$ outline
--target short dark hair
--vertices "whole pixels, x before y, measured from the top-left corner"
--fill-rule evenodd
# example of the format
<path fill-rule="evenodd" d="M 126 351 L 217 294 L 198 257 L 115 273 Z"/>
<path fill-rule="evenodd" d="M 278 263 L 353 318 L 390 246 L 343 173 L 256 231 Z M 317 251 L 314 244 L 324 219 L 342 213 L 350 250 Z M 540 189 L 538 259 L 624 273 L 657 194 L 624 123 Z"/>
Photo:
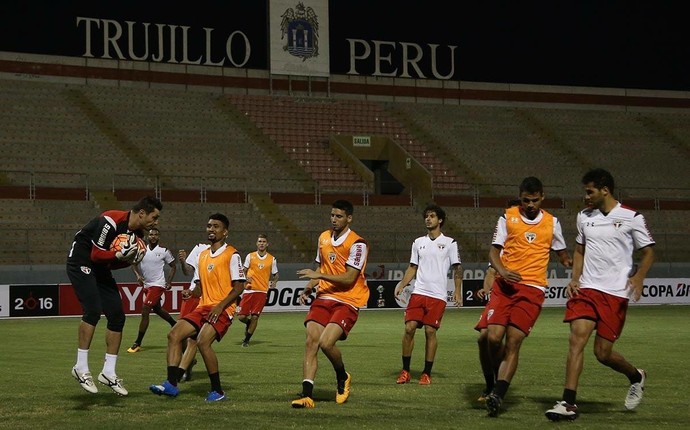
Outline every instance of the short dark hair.
<path fill-rule="evenodd" d="M 210 215 L 209 214 L 209 219 L 220 221 L 224 226 L 227 230 L 229 226 L 229 219 L 224 214 L 220 213 L 215 213 Z"/>
<path fill-rule="evenodd" d="M 425 207 L 425 208 L 422 214 L 423 215 L 423 219 L 425 219 L 428 212 L 434 212 L 437 216 L 439 218 L 441 227 L 442 227 L 446 219 L 446 214 L 444 210 L 439 206 L 437 204 L 431 203 Z"/>
<path fill-rule="evenodd" d="M 521 200 L 519 199 L 510 199 L 507 201 L 507 205 L 506 207 L 508 208 L 521 205 Z"/>
<path fill-rule="evenodd" d="M 268 240 L 268 238 L 266 234 L 264 233 L 259 233 L 257 237 L 257 239 L 262 238 Z"/>
<path fill-rule="evenodd" d="M 160 233 L 160 231 L 157 227 L 153 227 L 148 230 L 149 232 L 154 231 L 156 231 Z"/>
<path fill-rule="evenodd" d="M 585 185 L 592 183 L 594 187 L 600 190 L 607 186 L 610 193 L 613 194 L 615 187 L 614 179 L 610 172 L 604 169 L 600 168 L 596 168 L 589 171 L 583 176 L 582 180 L 582 184 Z"/>
<path fill-rule="evenodd" d="M 161 202 L 158 198 L 151 196 L 146 196 L 139 200 L 131 209 L 135 212 L 140 212 L 138 211 L 143 210 L 148 214 L 152 212 L 156 209 L 160 211 L 164 208 Z"/>
<path fill-rule="evenodd" d="M 337 209 L 342 210 L 347 214 L 345 215 L 352 215 L 354 211 L 354 207 L 353 207 L 352 203 L 347 200 L 340 199 L 333 202 L 332 207 L 333 208 Z"/>
<path fill-rule="evenodd" d="M 519 187 L 520 194 L 524 192 L 529 193 L 527 194 L 543 193 L 543 185 L 541 181 L 535 177 L 531 176 L 523 179 Z"/>

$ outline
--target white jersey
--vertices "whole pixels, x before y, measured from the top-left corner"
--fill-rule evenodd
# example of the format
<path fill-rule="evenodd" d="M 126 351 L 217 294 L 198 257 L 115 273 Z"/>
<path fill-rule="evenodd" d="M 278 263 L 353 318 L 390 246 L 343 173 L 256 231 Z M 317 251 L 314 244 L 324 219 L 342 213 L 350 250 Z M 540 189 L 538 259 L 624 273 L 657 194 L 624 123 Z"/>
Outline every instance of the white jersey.
<path fill-rule="evenodd" d="M 165 274 L 165 266 L 170 264 L 176 260 L 169 249 L 157 245 L 152 249 L 148 248 L 147 251 L 142 260 L 138 265 L 140 272 L 144 279 L 144 287 L 165 287 L 166 283 Z"/>
<path fill-rule="evenodd" d="M 455 265 L 461 264 L 457 242 L 453 239 L 442 234 L 435 239 L 432 239 L 427 235 L 415 239 L 412 245 L 410 263 L 417 266 L 416 279 L 412 294 L 418 294 L 447 301 L 447 294 L 448 273 L 450 268 Z"/>
<path fill-rule="evenodd" d="M 198 243 L 190 252 L 186 258 L 185 263 L 191 265 L 194 269 L 194 273 L 190 285 L 189 289 L 192 290 L 196 287 L 196 283 L 199 279 L 198 272 L 198 262 L 200 253 L 206 249 L 210 248 L 210 244 Z"/>
<path fill-rule="evenodd" d="M 584 246 L 584 255 L 583 270 L 580 280 L 580 288 L 592 288 L 618 297 L 629 298 L 628 279 L 632 274 L 633 268 L 633 252 L 638 249 L 656 244 L 647 226 L 643 215 L 618 203 L 606 216 L 599 209 L 586 209 L 580 212 L 577 217 L 577 224 L 578 234 L 576 239 L 577 243 Z"/>

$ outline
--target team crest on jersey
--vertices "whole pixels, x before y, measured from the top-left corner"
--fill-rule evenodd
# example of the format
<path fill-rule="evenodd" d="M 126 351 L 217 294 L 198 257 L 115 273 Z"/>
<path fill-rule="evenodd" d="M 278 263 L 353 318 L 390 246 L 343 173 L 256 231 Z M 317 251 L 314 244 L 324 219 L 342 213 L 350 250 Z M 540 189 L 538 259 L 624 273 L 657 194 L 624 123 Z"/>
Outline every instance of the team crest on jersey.
<path fill-rule="evenodd" d="M 536 239 L 537 236 L 536 233 L 530 232 L 526 232 L 525 235 L 525 237 L 528 242 L 529 243 L 533 243 Z"/>
<path fill-rule="evenodd" d="M 86 266 L 81 266 L 80 269 L 84 274 L 89 275 L 91 272 L 91 268 Z"/>
<path fill-rule="evenodd" d="M 260 270 L 264 268 L 264 264 L 263 263 L 259 263 L 258 266 L 258 267 Z"/>
<path fill-rule="evenodd" d="M 318 56 L 318 42 L 319 36 L 318 31 L 319 27 L 318 18 L 312 7 L 305 7 L 302 2 L 298 2 L 294 9 L 289 7 L 281 16 L 281 39 L 285 39 L 285 44 L 282 49 L 291 55 L 300 58 L 304 61 L 309 58 Z"/>
<path fill-rule="evenodd" d="M 329 263 L 334 263 L 336 260 L 336 254 L 334 252 L 330 252 L 328 255 L 328 260 L 331 262 Z"/>
<path fill-rule="evenodd" d="M 618 230 L 623 224 L 624 223 L 620 220 L 614 220 L 613 225 L 616 230 Z"/>
<path fill-rule="evenodd" d="M 446 245 L 444 244 L 439 244 L 437 245 L 439 250 L 441 250 L 441 251 L 445 249 Z"/>
<path fill-rule="evenodd" d="M 215 264 L 212 263 L 208 264 L 207 269 L 208 272 L 212 271 L 214 269 L 214 265 Z"/>

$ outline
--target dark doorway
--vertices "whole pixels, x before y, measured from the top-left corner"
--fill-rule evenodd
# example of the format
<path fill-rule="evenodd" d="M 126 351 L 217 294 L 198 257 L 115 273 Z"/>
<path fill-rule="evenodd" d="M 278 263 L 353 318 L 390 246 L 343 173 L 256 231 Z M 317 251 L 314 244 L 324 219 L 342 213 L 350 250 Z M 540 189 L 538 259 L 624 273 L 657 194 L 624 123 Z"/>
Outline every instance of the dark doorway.
<path fill-rule="evenodd" d="M 405 187 L 388 171 L 389 160 L 361 160 L 374 174 L 375 193 L 383 195 L 400 195 L 403 191 Z"/>

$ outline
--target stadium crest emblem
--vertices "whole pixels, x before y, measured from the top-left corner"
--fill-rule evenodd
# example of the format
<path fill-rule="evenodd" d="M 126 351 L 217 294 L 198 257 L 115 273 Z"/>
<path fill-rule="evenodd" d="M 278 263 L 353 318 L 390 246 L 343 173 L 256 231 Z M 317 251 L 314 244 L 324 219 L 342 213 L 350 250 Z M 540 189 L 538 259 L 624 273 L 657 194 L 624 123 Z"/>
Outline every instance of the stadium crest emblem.
<path fill-rule="evenodd" d="M 525 237 L 528 242 L 529 243 L 533 243 L 537 236 L 536 233 L 530 232 L 526 232 L 525 235 Z"/>
<path fill-rule="evenodd" d="M 298 2 L 295 9 L 289 7 L 281 17 L 281 40 L 286 39 L 283 50 L 288 51 L 290 55 L 300 58 L 304 61 L 309 58 L 318 56 L 318 40 L 319 36 L 318 31 L 319 26 L 318 22 L 318 18 L 312 7 L 305 7 L 302 2 Z"/>

